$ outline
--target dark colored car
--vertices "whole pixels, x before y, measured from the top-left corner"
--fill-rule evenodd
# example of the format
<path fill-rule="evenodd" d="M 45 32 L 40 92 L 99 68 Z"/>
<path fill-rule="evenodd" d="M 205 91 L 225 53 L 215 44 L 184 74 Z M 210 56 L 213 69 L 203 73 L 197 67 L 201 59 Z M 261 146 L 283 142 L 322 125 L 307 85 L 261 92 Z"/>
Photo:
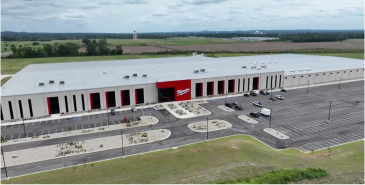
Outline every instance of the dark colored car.
<path fill-rule="evenodd" d="M 284 89 L 281 89 L 282 92 L 288 92 Z"/>
<path fill-rule="evenodd" d="M 233 105 L 230 103 L 225 103 L 225 106 L 231 108 L 233 108 Z"/>
<path fill-rule="evenodd" d="M 249 97 L 251 95 L 247 94 L 244 94 L 245 97 Z"/>
<path fill-rule="evenodd" d="M 265 90 L 264 90 L 260 90 L 260 94 L 267 95 L 271 94 L 267 91 Z"/>
<path fill-rule="evenodd" d="M 116 115 L 115 109 L 111 109 L 110 115 L 111 114 L 112 115 Z"/>
<path fill-rule="evenodd" d="M 235 108 L 239 110 L 243 110 L 243 107 L 241 105 L 237 104 L 236 106 L 235 104 Z"/>
<path fill-rule="evenodd" d="M 268 100 L 275 101 L 277 100 L 275 98 L 271 98 Z"/>
<path fill-rule="evenodd" d="M 250 116 L 256 117 L 254 118 L 259 118 L 260 116 L 260 114 L 256 112 L 252 112 L 251 111 Z"/>
<path fill-rule="evenodd" d="M 250 95 L 255 96 L 256 96 L 258 95 L 254 92 L 250 92 Z"/>

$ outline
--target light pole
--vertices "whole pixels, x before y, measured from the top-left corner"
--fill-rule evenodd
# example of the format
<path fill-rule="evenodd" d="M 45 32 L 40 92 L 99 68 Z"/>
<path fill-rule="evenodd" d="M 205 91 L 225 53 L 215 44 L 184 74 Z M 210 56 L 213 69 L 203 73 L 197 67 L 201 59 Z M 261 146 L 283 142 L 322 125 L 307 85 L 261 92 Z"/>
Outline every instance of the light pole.
<path fill-rule="evenodd" d="M 25 137 L 24 135 L 24 139 L 26 139 L 26 135 L 25 126 L 24 120 L 23 118 L 23 123 L 24 133 Z"/>
<path fill-rule="evenodd" d="M 330 115 L 331 107 L 331 103 L 330 101 L 329 113 L 328 118 L 328 122 L 330 122 Z"/>
<path fill-rule="evenodd" d="M 135 107 L 132 108 L 134 115 L 134 121 L 136 121 L 135 117 L 135 113 L 136 111 Z"/>
<path fill-rule="evenodd" d="M 122 158 L 124 158 L 124 150 L 123 146 L 124 144 L 123 139 L 123 135 L 122 130 L 121 128 L 121 133 L 122 147 Z"/>
<path fill-rule="evenodd" d="M 341 78 L 340 76 L 339 86 L 339 90 L 340 90 Z"/>
<path fill-rule="evenodd" d="M 143 115 L 144 117 L 144 112 L 143 105 L 142 103 L 142 109 Z"/>
<path fill-rule="evenodd" d="M 226 105 L 227 93 L 227 89 L 226 91 L 225 101 L 225 105 Z"/>
<path fill-rule="evenodd" d="M 108 112 L 109 108 L 108 106 L 107 110 L 108 118 L 108 126 L 109 124 L 109 110 Z"/>
<path fill-rule="evenodd" d="M 3 149 L 3 147 L 1 147 L 1 151 L 3 159 L 4 167 L 6 175 L 7 180 L 8 178 L 7 169 L 6 168 L 4 156 Z"/>
<path fill-rule="evenodd" d="M 207 119 L 207 141 L 206 139 L 207 143 L 209 141 L 208 136 L 208 116 Z"/>
<path fill-rule="evenodd" d="M 271 101 L 272 99 L 272 86 L 271 88 Z"/>
<path fill-rule="evenodd" d="M 269 130 L 271 129 L 271 124 L 272 110 L 274 108 L 271 108 L 270 111 L 270 116 L 269 114 L 270 117 Z"/>
<path fill-rule="evenodd" d="M 307 91 L 307 95 L 305 96 L 308 96 L 309 86 L 309 80 L 308 82 Z"/>

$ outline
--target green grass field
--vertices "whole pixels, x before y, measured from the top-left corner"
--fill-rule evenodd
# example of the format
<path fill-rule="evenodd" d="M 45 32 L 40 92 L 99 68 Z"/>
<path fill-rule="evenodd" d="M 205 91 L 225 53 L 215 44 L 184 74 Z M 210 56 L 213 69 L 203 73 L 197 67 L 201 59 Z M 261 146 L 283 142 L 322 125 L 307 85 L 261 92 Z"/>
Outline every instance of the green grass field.
<path fill-rule="evenodd" d="M 187 56 L 191 56 L 190 55 L 131 55 L 109 56 L 94 56 L 90 57 L 86 56 L 70 57 L 62 57 L 40 58 L 30 58 L 8 59 L 2 59 L 1 64 L 1 74 L 14 74 L 23 68 L 30 64 L 53 63 L 73 62 L 92 61 L 115 60 L 135 59 L 146 58 L 162 58 L 166 57 Z M 313 53 L 310 55 L 314 55 L 333 56 L 351 58 L 360 59 L 364 59 L 364 53 Z M 247 56 L 258 55 L 256 54 L 230 53 L 216 53 L 213 57 L 226 57 L 243 56 Z M 209 54 L 206 56 L 210 56 Z M 310 53 L 305 53 L 308 54 Z"/>
<path fill-rule="evenodd" d="M 304 169 L 309 167 L 320 168 L 327 171 L 328 175 L 325 177 L 317 179 L 300 181 L 297 183 L 345 184 L 358 182 L 364 178 L 364 142 L 363 140 L 341 146 L 333 147 L 329 156 L 327 150 L 318 151 L 311 154 L 304 154 L 294 149 L 288 149 L 280 151 L 275 151 L 250 136 L 240 135 L 195 144 L 178 148 L 129 157 L 94 163 L 93 167 L 89 164 L 72 167 L 36 174 L 1 181 L 1 183 L 12 184 L 32 184 L 36 183 L 47 184 L 76 184 L 80 183 L 95 184 L 102 184 L 111 183 L 122 184 L 127 183 L 142 184 L 147 183 L 151 184 L 160 183 L 215 183 L 240 178 L 248 177 L 265 173 L 273 170 L 292 169 Z"/>
<path fill-rule="evenodd" d="M 11 77 L 6 77 L 2 79 L 1 80 L 1 86 L 2 86 L 9 80 L 10 80 Z"/>

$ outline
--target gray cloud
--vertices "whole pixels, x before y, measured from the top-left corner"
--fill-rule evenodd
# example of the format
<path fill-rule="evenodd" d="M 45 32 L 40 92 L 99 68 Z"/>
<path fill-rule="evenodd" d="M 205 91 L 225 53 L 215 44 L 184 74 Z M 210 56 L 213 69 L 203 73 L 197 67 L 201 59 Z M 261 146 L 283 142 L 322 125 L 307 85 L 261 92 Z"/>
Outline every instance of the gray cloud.
<path fill-rule="evenodd" d="M 214 4 L 224 2 L 228 0 L 182 0 L 182 2 L 186 4 L 199 5 L 210 4 Z"/>
<path fill-rule="evenodd" d="M 144 4 L 149 3 L 145 0 L 125 0 L 122 2 L 129 4 Z"/>

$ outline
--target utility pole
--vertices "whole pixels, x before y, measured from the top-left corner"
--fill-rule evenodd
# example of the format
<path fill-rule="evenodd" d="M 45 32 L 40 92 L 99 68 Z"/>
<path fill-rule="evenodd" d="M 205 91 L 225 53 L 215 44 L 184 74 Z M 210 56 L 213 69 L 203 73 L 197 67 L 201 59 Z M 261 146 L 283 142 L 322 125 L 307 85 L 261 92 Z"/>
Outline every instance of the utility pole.
<path fill-rule="evenodd" d="M 25 126 L 24 120 L 23 118 L 23 123 L 24 133 L 25 137 L 24 135 L 24 139 L 26 139 L 26 135 Z"/>
<path fill-rule="evenodd" d="M 124 150 L 123 146 L 124 144 L 123 139 L 123 135 L 122 130 L 121 128 L 121 133 L 122 147 L 122 158 L 124 158 Z"/>
<path fill-rule="evenodd" d="M 309 86 L 309 80 L 308 82 L 307 91 L 307 95 L 305 96 L 308 96 Z"/>
<path fill-rule="evenodd" d="M 272 110 L 274 108 L 271 108 L 270 111 L 270 116 L 269 114 L 270 117 L 269 130 L 271 129 L 271 124 Z"/>
<path fill-rule="evenodd" d="M 339 86 L 339 90 L 340 90 L 341 78 L 340 76 Z"/>
<path fill-rule="evenodd" d="M 207 143 L 209 141 L 208 136 L 208 116 L 207 119 L 207 141 L 206 139 Z"/>
<path fill-rule="evenodd" d="M 329 113 L 328 118 L 328 122 L 330 122 L 330 115 L 331 107 L 331 103 L 330 101 Z"/>
<path fill-rule="evenodd" d="M 4 167 L 7 180 L 8 178 L 7 169 L 6 168 L 4 156 L 3 149 L 3 147 L 1 147 L 1 151 L 3 159 Z"/>

